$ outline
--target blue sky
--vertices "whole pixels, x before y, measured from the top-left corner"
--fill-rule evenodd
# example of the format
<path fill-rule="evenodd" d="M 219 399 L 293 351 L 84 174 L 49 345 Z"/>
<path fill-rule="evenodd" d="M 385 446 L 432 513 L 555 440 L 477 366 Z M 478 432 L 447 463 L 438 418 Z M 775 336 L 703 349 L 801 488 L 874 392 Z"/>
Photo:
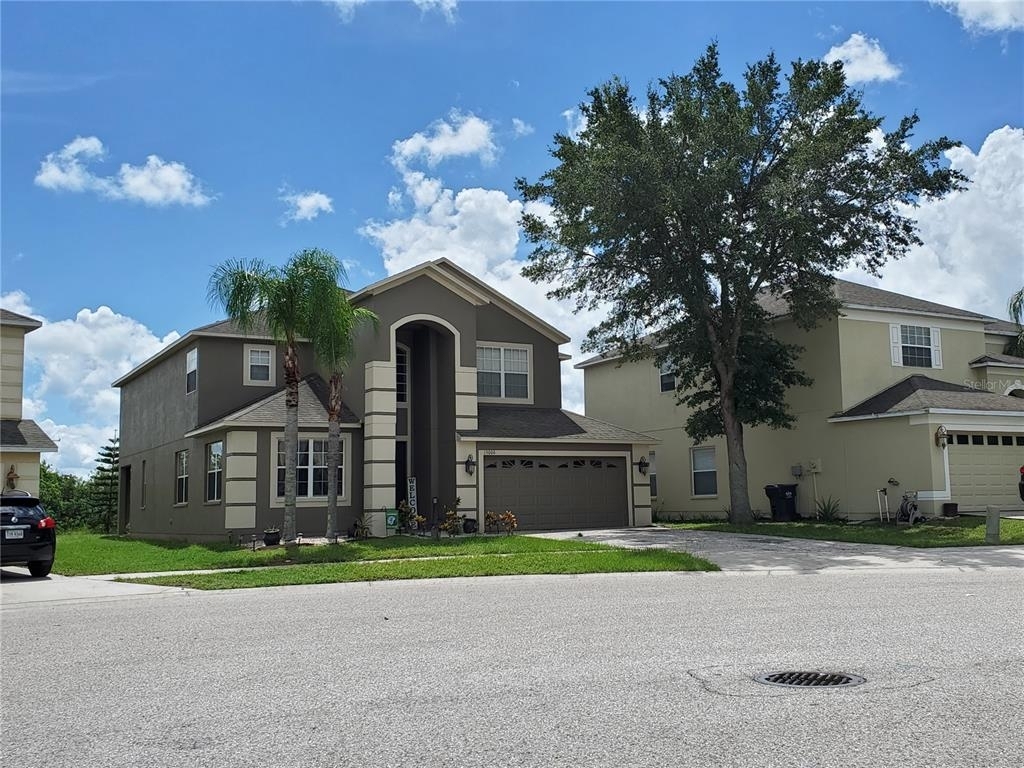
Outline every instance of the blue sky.
<path fill-rule="evenodd" d="M 737 78 L 746 64 L 774 50 L 781 61 L 839 55 L 860 78 L 867 107 L 892 121 L 917 109 L 923 138 L 947 134 L 966 145 L 951 161 L 980 178 L 969 197 L 920 213 L 926 247 L 884 275 L 883 287 L 1001 315 L 1009 285 L 1023 281 L 1022 185 L 1024 174 L 1023 4 L 833 3 L 495 3 L 422 0 L 418 3 L 7 3 L 3 4 L 0 280 L 5 306 L 45 318 L 49 325 L 28 337 L 26 411 L 63 440 L 59 466 L 80 468 L 118 418 L 109 382 L 182 332 L 219 317 L 204 298 L 211 267 L 227 258 L 258 257 L 277 263 L 304 246 L 326 247 L 348 262 L 353 287 L 430 257 L 449 255 L 580 340 L 594 317 L 577 317 L 514 274 L 526 248 L 518 240 L 515 177 L 535 178 L 549 167 L 552 134 L 571 129 L 574 108 L 590 88 L 617 74 L 639 90 L 662 75 L 686 71 L 710 40 L 718 40 L 726 75 Z M 582 406 L 579 375 L 565 371 L 566 406 Z"/>

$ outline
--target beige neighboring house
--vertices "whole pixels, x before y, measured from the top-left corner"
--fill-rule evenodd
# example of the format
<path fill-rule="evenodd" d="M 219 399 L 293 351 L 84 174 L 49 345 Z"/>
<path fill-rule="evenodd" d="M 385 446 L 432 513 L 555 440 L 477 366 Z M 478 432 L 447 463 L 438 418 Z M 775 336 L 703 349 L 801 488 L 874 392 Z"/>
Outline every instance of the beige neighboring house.
<path fill-rule="evenodd" d="M 42 326 L 40 321 L 0 308 L 0 464 L 2 468 L 4 492 L 19 490 L 37 497 L 39 492 L 40 454 L 58 451 L 57 446 L 34 421 L 22 418 L 25 335 Z"/>
<path fill-rule="evenodd" d="M 795 327 L 783 298 L 766 298 L 764 305 L 774 316 L 774 330 L 780 339 L 804 347 L 801 366 L 815 380 L 812 387 L 790 389 L 788 400 L 797 421 L 793 430 L 744 429 L 751 506 L 764 517 L 770 515 L 766 484 L 797 484 L 797 513 L 813 516 L 816 499 L 839 499 L 842 514 L 854 519 L 878 515 L 878 489 L 887 487 L 890 506 L 896 508 L 904 491 L 917 491 L 922 513 L 938 517 L 944 503 L 957 503 L 961 511 L 981 510 L 990 503 L 1015 510 L 1022 507 L 1017 488 L 1019 469 L 1024 463 L 1024 359 L 1004 354 L 1017 329 L 1016 325 L 967 311 L 837 279 L 835 289 L 843 307 L 840 316 L 807 333 Z M 584 371 L 586 413 L 661 439 L 651 452 L 653 509 L 656 515 L 694 517 L 724 516 L 729 505 L 726 447 L 722 438 L 695 445 L 682 429 L 689 410 L 676 404 L 674 379 L 648 362 L 623 362 L 614 355 L 602 355 L 576 365 Z"/>

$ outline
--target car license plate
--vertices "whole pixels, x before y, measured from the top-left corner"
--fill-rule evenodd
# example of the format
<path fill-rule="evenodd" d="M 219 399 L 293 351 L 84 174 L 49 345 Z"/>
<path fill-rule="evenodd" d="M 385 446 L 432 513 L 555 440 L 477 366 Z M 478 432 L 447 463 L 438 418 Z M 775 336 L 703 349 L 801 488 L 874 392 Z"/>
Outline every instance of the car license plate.
<path fill-rule="evenodd" d="M 14 529 L 12 530 L 8 530 L 4 532 L 4 537 L 7 539 L 24 539 L 24 531 L 20 529 Z"/>

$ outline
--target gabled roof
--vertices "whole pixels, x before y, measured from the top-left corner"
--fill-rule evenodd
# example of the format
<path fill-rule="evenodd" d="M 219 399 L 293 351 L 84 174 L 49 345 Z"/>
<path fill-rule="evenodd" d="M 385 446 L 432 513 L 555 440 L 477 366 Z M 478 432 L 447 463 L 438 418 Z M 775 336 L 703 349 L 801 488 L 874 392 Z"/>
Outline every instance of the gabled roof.
<path fill-rule="evenodd" d="M 51 438 L 32 420 L 3 419 L 0 423 L 0 449 L 5 452 L 23 453 L 28 452 L 56 452 L 58 448 Z"/>
<path fill-rule="evenodd" d="M 985 390 L 937 380 L 923 375 L 912 375 L 883 390 L 853 407 L 835 415 L 832 419 L 849 419 L 924 412 L 931 410 L 977 411 L 1015 413 L 1024 417 L 1024 399 L 996 394 Z"/>
<path fill-rule="evenodd" d="M 992 321 L 991 317 L 973 312 L 850 281 L 836 278 L 834 284 L 834 293 L 843 306 L 874 309 L 959 318 Z M 773 316 L 782 316 L 788 314 L 789 309 L 784 295 L 763 294 L 759 301 L 762 307 Z"/>
<path fill-rule="evenodd" d="M 19 314 L 9 310 L 0 308 L 0 325 L 15 326 L 26 328 L 26 333 L 37 328 L 41 327 L 42 323 L 40 321 L 30 317 Z"/>
<path fill-rule="evenodd" d="M 228 319 L 208 324 L 192 330 L 165 347 L 113 382 L 112 387 L 119 387 L 146 371 L 165 358 L 185 347 L 195 343 L 199 338 L 206 337 L 235 338 L 248 339 L 261 342 L 276 342 L 263 321 L 257 321 L 247 333 L 242 331 L 235 321 Z"/>
<path fill-rule="evenodd" d="M 490 303 L 502 309 L 558 344 L 570 342 L 569 337 L 525 308 L 504 296 L 493 288 L 447 258 L 443 257 L 420 264 L 365 287 L 352 294 L 348 299 L 355 303 L 422 276 L 426 276 L 436 280 L 472 304 L 478 306 Z"/>
<path fill-rule="evenodd" d="M 1020 357 L 1003 354 L 987 354 L 970 361 L 970 367 L 981 367 L 987 365 L 1018 367 L 1024 368 L 1024 357 Z"/>
<path fill-rule="evenodd" d="M 481 440 L 524 440 L 652 444 L 660 441 L 650 436 L 558 408 L 523 407 L 492 405 L 479 405 L 478 410 L 478 428 L 474 430 L 459 430 L 460 437 Z"/>
<path fill-rule="evenodd" d="M 216 430 L 227 428 L 284 427 L 286 417 L 286 390 L 282 389 L 236 411 L 200 426 L 185 436 L 193 436 Z M 327 410 L 329 391 L 327 383 L 317 374 L 310 374 L 302 379 L 299 384 L 298 424 L 300 428 L 322 428 L 327 426 L 328 418 Z M 341 424 L 345 426 L 359 426 L 359 420 L 347 405 L 343 403 L 340 418 Z"/>
<path fill-rule="evenodd" d="M 991 333 L 1008 333 L 1003 330 L 990 330 L 994 327 L 1016 326 L 1006 321 L 1000 321 L 988 316 L 837 278 L 834 282 L 834 293 L 844 307 L 927 315 L 986 322 L 985 331 Z M 763 293 L 758 297 L 758 303 L 772 318 L 780 318 L 789 314 L 789 307 L 784 295 Z M 615 352 L 606 352 L 576 363 L 575 368 L 582 369 L 605 361 L 618 359 L 621 355 Z M 645 337 L 641 341 L 652 342 L 654 335 Z M 1011 335 L 1017 335 L 1015 329 Z"/>
<path fill-rule="evenodd" d="M 476 306 L 491 304 L 499 307 L 558 344 L 570 342 L 569 337 L 520 305 L 512 301 L 446 258 L 431 260 L 367 286 L 355 292 L 349 292 L 349 300 L 355 303 L 388 290 L 423 275 L 429 276 Z M 192 330 L 113 382 L 112 386 L 119 387 L 146 371 L 161 360 L 202 337 L 248 338 L 257 341 L 272 341 L 273 337 L 264 322 L 257 320 L 248 332 L 243 332 L 234 320 L 226 319 L 211 323 Z"/>

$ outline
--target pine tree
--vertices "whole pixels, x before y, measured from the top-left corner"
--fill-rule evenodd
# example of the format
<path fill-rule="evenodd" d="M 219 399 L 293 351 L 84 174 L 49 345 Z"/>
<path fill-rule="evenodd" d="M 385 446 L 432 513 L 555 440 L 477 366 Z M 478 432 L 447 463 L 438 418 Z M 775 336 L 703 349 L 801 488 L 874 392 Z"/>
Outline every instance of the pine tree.
<path fill-rule="evenodd" d="M 95 517 L 101 520 L 104 533 L 110 533 L 117 515 L 119 476 L 119 438 L 115 436 L 109 440 L 107 444 L 100 449 L 97 459 L 97 467 L 90 481 L 92 488 L 92 506 Z"/>

